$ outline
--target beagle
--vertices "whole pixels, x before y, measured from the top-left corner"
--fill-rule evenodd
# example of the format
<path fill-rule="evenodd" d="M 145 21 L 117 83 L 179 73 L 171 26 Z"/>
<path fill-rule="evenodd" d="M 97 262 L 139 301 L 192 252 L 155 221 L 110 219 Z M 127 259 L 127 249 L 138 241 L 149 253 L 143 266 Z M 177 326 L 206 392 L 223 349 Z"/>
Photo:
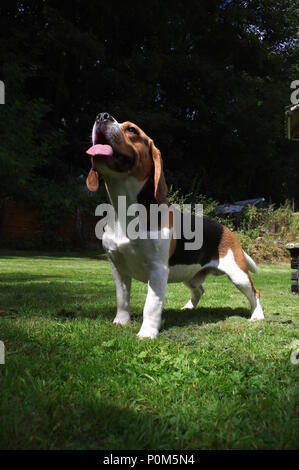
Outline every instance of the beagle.
<path fill-rule="evenodd" d="M 162 310 L 168 282 L 183 282 L 191 291 L 191 298 L 183 308 L 194 309 L 203 293 L 202 284 L 208 274 L 226 274 L 235 285 L 249 300 L 251 307 L 251 320 L 262 320 L 264 316 L 260 301 L 259 291 L 254 287 L 248 270 L 257 273 L 256 264 L 243 250 L 235 235 L 226 227 L 203 216 L 203 243 L 199 250 L 185 250 L 184 240 L 174 238 L 171 222 L 167 228 L 169 236 L 164 238 L 130 239 L 117 211 L 118 196 L 125 196 L 128 204 L 141 203 L 149 210 L 150 204 L 167 204 L 167 187 L 164 175 L 161 154 L 153 141 L 136 125 L 130 122 L 118 123 L 109 113 L 100 113 L 97 117 L 92 130 L 92 147 L 86 152 L 91 158 L 92 166 L 86 181 L 89 191 L 97 191 L 99 184 L 99 175 L 103 176 L 110 201 L 116 213 L 117 232 L 114 224 L 107 223 L 102 239 L 103 245 L 108 254 L 116 287 L 117 312 L 113 323 L 124 325 L 130 321 L 130 295 L 131 279 L 135 278 L 148 284 L 148 290 L 143 312 L 143 322 L 138 334 L 139 338 L 155 338 L 158 334 L 161 322 Z"/>

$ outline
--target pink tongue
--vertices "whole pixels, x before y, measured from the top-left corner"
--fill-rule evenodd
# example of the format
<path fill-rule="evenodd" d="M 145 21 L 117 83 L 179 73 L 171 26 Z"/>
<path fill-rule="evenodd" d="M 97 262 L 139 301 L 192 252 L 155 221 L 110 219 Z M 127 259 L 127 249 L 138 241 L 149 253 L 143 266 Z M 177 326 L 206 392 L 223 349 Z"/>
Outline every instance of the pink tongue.
<path fill-rule="evenodd" d="M 96 144 L 98 145 L 94 145 L 87 150 L 86 152 L 90 157 L 105 156 L 112 156 L 113 154 L 113 150 L 111 146 L 110 145 Z"/>

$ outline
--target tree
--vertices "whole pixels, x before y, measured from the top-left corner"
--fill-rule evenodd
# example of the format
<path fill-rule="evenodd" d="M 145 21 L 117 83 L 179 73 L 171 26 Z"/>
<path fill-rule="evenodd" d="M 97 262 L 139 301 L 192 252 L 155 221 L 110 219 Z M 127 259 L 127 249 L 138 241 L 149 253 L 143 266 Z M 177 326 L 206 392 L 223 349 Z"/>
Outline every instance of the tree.
<path fill-rule="evenodd" d="M 217 0 L 162 2 L 155 0 L 139 2 L 135 0 L 109 2 L 90 0 L 65 1 L 50 0 L 46 1 L 0 2 L 2 44 L 0 62 L 5 67 L 0 73 L 0 78 L 5 77 L 8 98 L 13 83 L 18 83 L 18 89 L 2 109 L 1 116 L 8 124 L 0 124 L 5 137 L 1 139 L 2 180 L 11 171 L 24 165 L 26 178 L 43 177 L 62 185 L 66 178 L 87 172 L 89 165 L 83 154 L 89 144 L 92 125 L 97 112 L 108 110 L 120 121 L 128 119 L 135 121 L 153 138 L 162 151 L 168 180 L 188 192 L 190 187 L 222 201 L 262 195 L 277 201 L 292 197 L 299 199 L 298 174 L 298 149 L 295 143 L 286 142 L 284 134 L 284 106 L 289 103 L 290 83 L 297 76 L 296 59 L 298 52 L 296 2 L 289 0 L 260 0 L 240 1 Z M 17 151 L 20 147 L 9 140 L 16 122 L 28 145 L 22 161 Z M 24 116 L 17 111 L 16 99 L 24 110 Z M 2 194 L 13 191 L 7 186 Z M 8 167 L 9 153 L 12 164 Z"/>

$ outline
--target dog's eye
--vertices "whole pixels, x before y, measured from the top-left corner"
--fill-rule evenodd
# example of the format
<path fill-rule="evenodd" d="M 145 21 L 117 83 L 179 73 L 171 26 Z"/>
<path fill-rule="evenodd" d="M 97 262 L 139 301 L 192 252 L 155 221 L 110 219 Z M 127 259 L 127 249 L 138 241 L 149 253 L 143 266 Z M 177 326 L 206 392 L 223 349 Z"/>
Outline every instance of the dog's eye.
<path fill-rule="evenodd" d="M 138 135 L 138 133 L 135 127 L 131 126 L 128 126 L 127 129 L 127 131 L 136 135 Z"/>

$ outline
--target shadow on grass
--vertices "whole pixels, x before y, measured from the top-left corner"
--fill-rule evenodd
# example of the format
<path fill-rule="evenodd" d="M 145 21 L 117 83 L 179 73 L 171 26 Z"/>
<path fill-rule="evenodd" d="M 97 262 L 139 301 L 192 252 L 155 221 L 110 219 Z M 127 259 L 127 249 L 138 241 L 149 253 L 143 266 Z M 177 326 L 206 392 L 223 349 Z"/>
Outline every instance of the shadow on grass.
<path fill-rule="evenodd" d="M 111 278 L 110 273 L 104 276 L 109 280 L 106 284 L 103 280 L 96 283 L 81 279 L 74 280 L 65 274 L 35 274 L 30 272 L 0 273 L 1 292 L 0 316 L 15 316 L 18 312 L 26 310 L 27 314 L 50 315 L 53 319 L 65 320 L 96 319 L 101 318 L 113 321 L 116 311 L 115 288 Z M 173 327 L 183 327 L 187 325 L 201 325 L 207 323 L 216 323 L 229 317 L 236 316 L 250 319 L 249 309 L 240 308 L 216 307 L 200 307 L 195 310 L 163 309 L 163 331 Z M 143 305 L 133 309 L 133 321 L 142 322 L 142 313 Z"/>
<path fill-rule="evenodd" d="M 214 308 L 208 308 L 198 309 L 194 311 L 182 311 L 173 309 L 163 311 L 162 318 L 163 323 L 162 330 L 166 330 L 175 327 L 182 327 L 190 325 L 196 325 L 198 326 L 209 323 L 216 323 L 224 320 L 230 317 L 239 317 L 249 319 L 250 317 L 250 312 L 244 309 L 236 308 L 237 309 L 227 308 Z M 113 301 L 104 309 L 93 315 L 89 312 L 80 308 L 80 306 L 76 308 L 64 308 L 51 315 L 55 318 L 66 320 L 77 320 L 81 318 L 88 318 L 92 319 L 101 318 L 113 321 L 116 313 L 116 302 Z M 142 324 L 142 310 L 132 313 L 132 320 Z"/>
<path fill-rule="evenodd" d="M 121 450 L 166 449 L 171 445 L 174 439 L 168 434 L 169 423 L 164 421 L 156 414 L 130 410 L 126 407 L 122 408 L 104 401 L 97 400 L 96 396 L 87 403 L 82 395 L 82 400 L 73 401 L 71 391 L 61 399 L 56 401 L 51 397 L 47 397 L 34 391 L 27 390 L 27 407 L 19 410 L 19 416 L 11 416 L 12 410 L 6 410 L 6 425 L 0 434 L 1 438 L 0 449 L 63 449 L 77 450 L 81 449 L 92 450 Z M 59 429 L 53 432 L 55 428 Z"/>
<path fill-rule="evenodd" d="M 65 275 L 36 274 L 21 272 L 19 273 L 12 273 L 0 274 L 0 317 L 15 317 L 20 313 L 35 316 L 49 316 L 60 319 L 107 318 L 112 319 L 116 309 L 115 298 L 115 289 L 113 284 L 100 280 L 96 284 L 81 278 L 74 281 L 71 276 L 69 278 Z"/>
<path fill-rule="evenodd" d="M 113 321 L 116 314 L 116 304 L 108 307 L 103 308 L 103 307 L 96 309 L 89 308 L 83 307 L 85 308 L 80 308 L 80 306 L 73 308 L 71 306 L 68 308 L 63 308 L 54 313 L 50 314 L 53 319 L 58 319 L 63 321 L 67 321 L 88 319 L 92 320 L 93 319 L 104 319 Z"/>
<path fill-rule="evenodd" d="M 15 316 L 20 311 L 35 315 L 50 315 L 53 319 L 66 320 L 94 319 L 101 318 L 113 321 L 116 311 L 115 288 L 112 281 L 108 284 L 82 282 L 74 282 L 64 275 L 34 274 L 21 272 L 23 273 L 9 273 L 0 275 L 1 290 L 0 316 Z M 239 308 L 219 307 L 200 307 L 195 310 L 164 309 L 162 317 L 164 331 L 175 326 L 180 327 L 192 324 L 201 325 L 207 323 L 216 323 L 232 316 L 250 318 L 249 309 Z M 142 314 L 143 304 L 137 308 L 133 306 L 132 319 L 138 322 L 142 322 Z"/>
<path fill-rule="evenodd" d="M 87 338 L 83 345 L 62 334 L 40 336 L 39 332 L 28 331 L 23 323 L 16 327 L 6 325 L 7 347 L 7 360 L 5 368 L 0 369 L 1 388 L 0 415 L 5 417 L 0 428 L 0 449 L 110 449 L 133 450 L 137 449 L 234 448 L 295 448 L 298 444 L 298 431 L 296 434 L 296 410 L 298 406 L 295 369 L 291 364 L 287 366 L 285 356 L 274 362 L 265 361 L 265 355 L 257 356 L 246 371 L 245 380 L 236 381 L 231 379 L 231 365 L 227 370 L 228 377 L 222 376 L 223 385 L 214 386 L 209 396 L 205 384 L 209 379 L 206 374 L 194 392 L 188 395 L 191 385 L 183 393 L 176 394 L 173 380 L 168 384 L 168 374 L 153 386 L 144 388 L 145 381 L 144 374 L 131 377 L 136 388 L 129 389 L 130 394 L 124 391 L 127 381 L 128 370 L 103 367 L 103 363 L 109 361 L 109 350 L 99 355 L 99 338 Z M 238 368 L 238 351 L 233 351 L 236 363 L 234 371 L 240 371 L 243 378 L 244 366 Z M 155 392 L 159 394 L 160 385 L 163 392 L 162 407 L 155 399 Z M 200 392 L 207 395 L 203 403 Z M 230 358 L 230 350 L 222 353 Z M 250 352 L 251 342 L 246 351 Z M 256 395 L 263 397 L 257 401 Z"/>
<path fill-rule="evenodd" d="M 111 400 L 105 391 L 105 371 L 102 367 L 100 358 L 94 348 L 99 338 L 87 342 L 87 352 L 61 335 L 53 335 L 41 338 L 38 334 L 29 333 L 23 325 L 18 326 L 11 324 L 5 327 L 5 335 L 7 348 L 6 365 L 6 373 L 0 368 L 1 394 L 0 415 L 7 416 L 0 429 L 0 449 L 136 449 L 168 448 L 173 440 L 169 433 L 169 423 L 163 421 L 158 414 L 144 410 L 135 411 L 124 404 L 119 406 Z M 141 384 L 143 378 L 135 378 Z M 111 369 L 112 377 L 115 372 Z"/>
<path fill-rule="evenodd" d="M 166 330 L 176 326 L 177 327 L 182 327 L 188 325 L 198 325 L 198 326 L 209 323 L 216 323 L 220 321 L 223 321 L 230 317 L 239 317 L 249 319 L 250 317 L 250 311 L 243 308 L 215 307 L 205 307 L 192 310 L 177 310 L 171 309 L 163 311 L 163 315 L 164 321 L 163 330 Z"/>

